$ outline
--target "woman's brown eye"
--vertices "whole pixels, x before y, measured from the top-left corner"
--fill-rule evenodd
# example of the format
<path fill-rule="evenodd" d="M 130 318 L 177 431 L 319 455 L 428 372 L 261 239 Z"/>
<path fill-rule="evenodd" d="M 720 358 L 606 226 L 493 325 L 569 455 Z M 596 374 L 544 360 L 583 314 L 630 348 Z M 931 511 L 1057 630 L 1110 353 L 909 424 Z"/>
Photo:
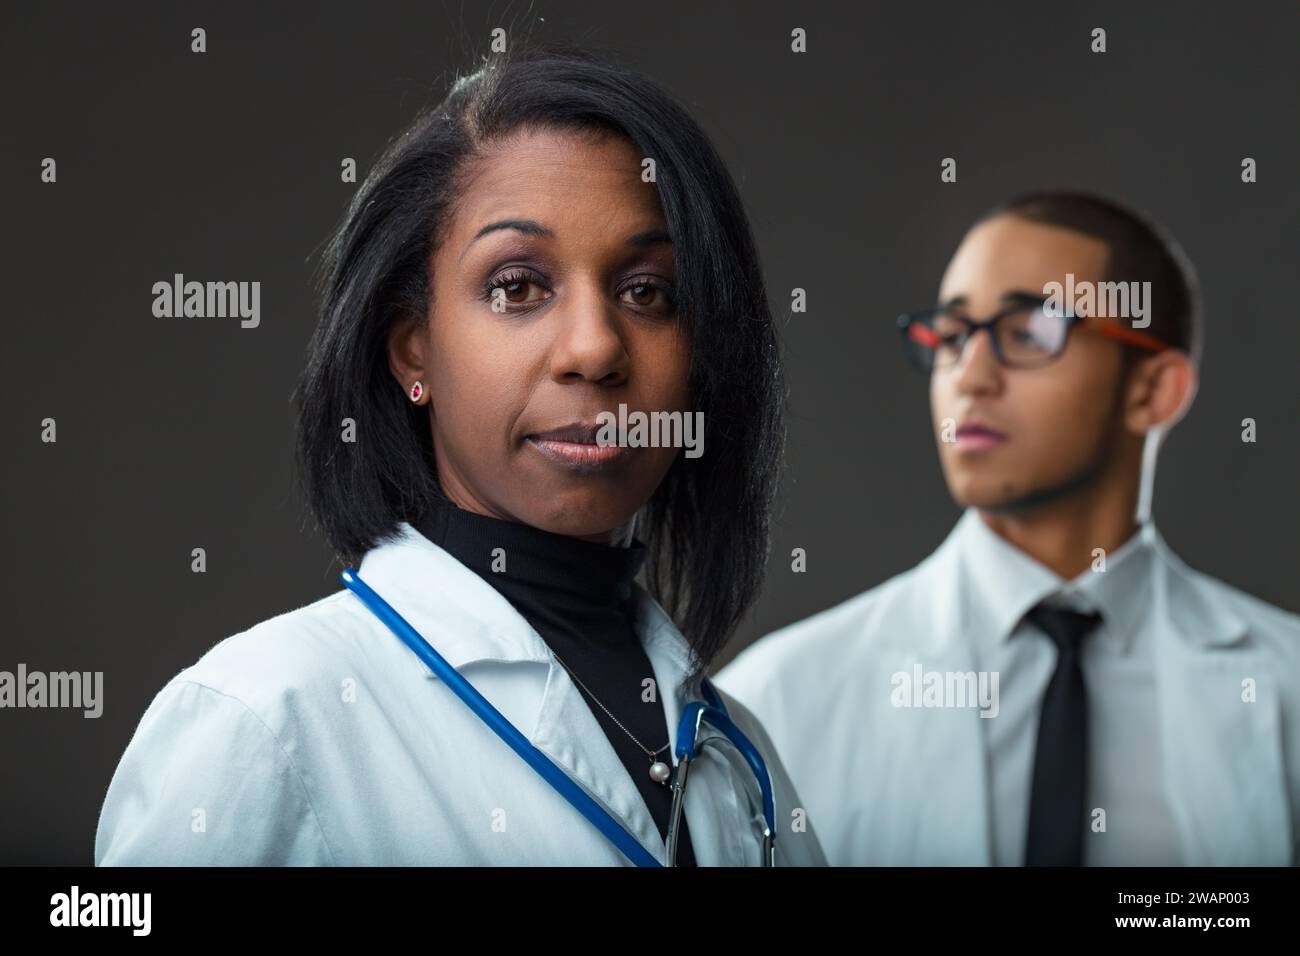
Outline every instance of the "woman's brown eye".
<path fill-rule="evenodd" d="M 490 303 L 499 303 L 512 305 L 525 305 L 545 298 L 545 289 L 530 275 L 518 272 L 508 272 L 492 279 L 484 289 L 484 297 Z"/>
<path fill-rule="evenodd" d="M 524 280 L 507 283 L 499 288 L 503 290 L 505 298 L 509 301 L 517 303 L 527 301 L 527 295 L 520 296 L 520 292 L 525 292 L 532 283 Z"/>
<path fill-rule="evenodd" d="M 632 296 L 632 304 L 642 308 L 661 308 L 667 310 L 672 308 L 671 302 L 668 297 L 659 286 L 648 283 L 636 283 L 626 288 L 625 293 Z M 661 296 L 663 301 L 656 305 L 656 296 Z"/>

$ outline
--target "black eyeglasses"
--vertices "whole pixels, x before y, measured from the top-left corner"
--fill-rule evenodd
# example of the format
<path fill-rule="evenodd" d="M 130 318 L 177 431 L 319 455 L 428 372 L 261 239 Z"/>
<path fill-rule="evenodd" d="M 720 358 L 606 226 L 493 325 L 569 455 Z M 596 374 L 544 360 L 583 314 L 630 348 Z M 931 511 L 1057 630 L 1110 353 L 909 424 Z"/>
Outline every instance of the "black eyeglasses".
<path fill-rule="evenodd" d="M 1047 298 L 1024 297 L 984 321 L 977 321 L 958 314 L 948 304 L 900 315 L 897 322 L 902 338 L 905 355 L 911 363 L 924 372 L 957 364 L 968 340 L 981 329 L 988 330 L 996 359 L 1004 366 L 1012 368 L 1037 368 L 1049 364 L 1063 353 L 1072 327 L 1080 326 L 1123 343 L 1155 352 L 1162 351 L 1169 346 L 1155 338 L 1110 320 L 1067 313 L 1059 314 L 1053 309 L 1046 308 Z"/>

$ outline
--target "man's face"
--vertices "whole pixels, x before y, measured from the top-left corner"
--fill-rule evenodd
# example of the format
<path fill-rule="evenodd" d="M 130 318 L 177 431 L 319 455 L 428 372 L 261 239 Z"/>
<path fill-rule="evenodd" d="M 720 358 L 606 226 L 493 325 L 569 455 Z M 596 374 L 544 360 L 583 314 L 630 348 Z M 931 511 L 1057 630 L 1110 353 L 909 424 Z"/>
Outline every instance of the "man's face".
<path fill-rule="evenodd" d="M 934 368 L 931 378 L 931 409 L 941 463 L 950 492 L 959 505 L 1012 512 L 1058 498 L 1084 487 L 1105 466 L 1123 430 L 1119 415 L 1123 349 L 1114 341 L 1076 328 L 1071 332 L 1063 354 L 1046 366 L 1030 369 L 1005 368 L 997 362 L 988 333 L 971 336 L 956 364 Z M 1073 273 L 1076 281 L 1104 282 L 1108 249 L 1105 242 L 1068 229 L 1004 215 L 979 224 L 966 235 L 943 276 L 938 301 L 962 300 L 955 313 L 980 321 L 1002 310 L 1013 292 L 1042 296 L 1047 282 L 1065 283 L 1066 273 Z"/>

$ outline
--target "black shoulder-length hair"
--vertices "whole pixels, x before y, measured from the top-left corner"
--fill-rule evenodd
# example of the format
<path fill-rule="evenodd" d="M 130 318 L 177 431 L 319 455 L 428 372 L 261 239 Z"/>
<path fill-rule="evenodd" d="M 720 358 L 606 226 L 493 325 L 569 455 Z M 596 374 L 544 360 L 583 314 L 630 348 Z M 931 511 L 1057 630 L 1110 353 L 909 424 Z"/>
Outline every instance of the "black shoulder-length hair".
<path fill-rule="evenodd" d="M 754 240 L 736 187 L 709 139 L 686 111 L 650 79 L 597 53 L 550 45 L 495 56 L 455 83 L 443 103 L 424 111 L 390 144 L 363 181 L 324 251 L 317 276 L 321 313 L 294 396 L 298 414 L 297 474 L 317 523 L 345 566 L 397 532 L 400 521 L 415 521 L 438 490 L 427 412 L 409 402 L 389 370 L 385 335 L 400 315 L 427 317 L 431 294 L 428 265 L 447 224 L 462 178 L 494 140 L 525 126 L 621 133 L 655 163 L 658 193 L 674 249 L 678 313 L 693 343 L 689 383 L 693 408 L 704 413 L 707 453 L 691 460 L 680 454 L 643 511 L 636 531 L 647 547 L 645 586 L 672 617 L 694 651 L 696 678 L 726 643 L 761 588 L 768 550 L 769 514 L 782 463 L 786 392 L 778 346 Z M 346 418 L 355 421 L 355 440 L 342 441 Z"/>

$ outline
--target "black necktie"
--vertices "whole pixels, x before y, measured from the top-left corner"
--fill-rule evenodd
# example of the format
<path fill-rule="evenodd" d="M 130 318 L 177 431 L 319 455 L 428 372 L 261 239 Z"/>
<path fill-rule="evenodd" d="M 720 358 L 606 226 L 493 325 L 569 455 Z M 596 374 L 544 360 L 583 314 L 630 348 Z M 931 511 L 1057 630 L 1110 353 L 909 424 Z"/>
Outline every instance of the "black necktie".
<path fill-rule="evenodd" d="M 1083 842 L 1086 826 L 1087 715 L 1085 689 L 1080 662 L 1081 640 L 1102 621 L 1100 616 L 1039 604 L 1025 617 L 1049 636 L 1058 649 L 1056 667 L 1043 697 L 1034 759 L 1025 856 L 1026 866 L 1081 866 L 1083 861 Z"/>

